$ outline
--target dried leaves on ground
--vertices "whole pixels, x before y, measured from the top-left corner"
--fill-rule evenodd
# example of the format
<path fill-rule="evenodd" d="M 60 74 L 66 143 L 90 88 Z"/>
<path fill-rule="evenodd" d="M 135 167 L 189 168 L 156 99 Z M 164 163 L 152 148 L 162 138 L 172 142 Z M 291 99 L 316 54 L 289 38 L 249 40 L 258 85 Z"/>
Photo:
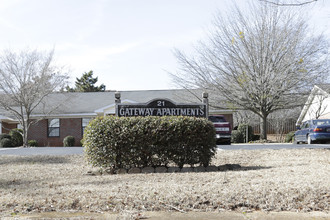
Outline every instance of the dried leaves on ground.
<path fill-rule="evenodd" d="M 8 214 L 53 211 L 65 211 L 96 212 L 111 211 L 120 212 L 124 210 L 155 211 L 173 210 L 182 212 L 193 211 L 212 211 L 235 210 L 245 211 L 252 210 L 277 211 L 321 211 L 330 212 L 330 150 L 324 149 L 304 149 L 284 150 L 245 150 L 219 151 L 212 162 L 213 165 L 232 164 L 239 164 L 243 167 L 239 170 L 220 172 L 174 173 L 107 175 L 90 176 L 85 174 L 91 169 L 82 156 L 0 156 L 0 213 Z"/>

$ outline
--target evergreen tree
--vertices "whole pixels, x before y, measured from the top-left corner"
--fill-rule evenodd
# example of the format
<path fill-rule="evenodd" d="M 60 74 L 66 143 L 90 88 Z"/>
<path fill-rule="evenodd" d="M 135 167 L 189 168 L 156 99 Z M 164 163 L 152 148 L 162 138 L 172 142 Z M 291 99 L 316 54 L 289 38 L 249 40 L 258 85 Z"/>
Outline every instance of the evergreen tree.
<path fill-rule="evenodd" d="M 88 73 L 86 72 L 83 74 L 81 78 L 76 78 L 75 87 L 76 88 L 70 88 L 68 85 L 65 89 L 69 92 L 104 92 L 106 87 L 103 83 L 99 86 L 95 86 L 98 80 L 98 77 L 93 78 L 93 71 L 89 71 Z"/>

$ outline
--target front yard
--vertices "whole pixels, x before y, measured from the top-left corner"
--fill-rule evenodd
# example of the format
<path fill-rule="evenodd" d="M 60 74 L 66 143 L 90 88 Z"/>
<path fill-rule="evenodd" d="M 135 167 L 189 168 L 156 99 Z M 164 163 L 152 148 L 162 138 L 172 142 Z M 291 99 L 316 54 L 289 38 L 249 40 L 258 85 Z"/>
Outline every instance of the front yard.
<path fill-rule="evenodd" d="M 210 172 L 183 173 L 124 174 L 120 175 L 100 175 L 92 176 L 87 174 L 92 168 L 84 160 L 83 156 L 0 156 L 0 216 L 14 216 L 28 213 L 45 212 L 98 212 L 147 211 L 171 211 L 187 212 L 194 211 L 221 212 L 231 210 L 240 212 L 261 211 L 282 211 L 303 212 L 318 211 L 330 213 L 330 150 L 324 149 L 297 149 L 295 150 L 245 150 L 219 151 L 212 163 L 213 165 L 238 164 L 242 166 L 241 170 Z"/>

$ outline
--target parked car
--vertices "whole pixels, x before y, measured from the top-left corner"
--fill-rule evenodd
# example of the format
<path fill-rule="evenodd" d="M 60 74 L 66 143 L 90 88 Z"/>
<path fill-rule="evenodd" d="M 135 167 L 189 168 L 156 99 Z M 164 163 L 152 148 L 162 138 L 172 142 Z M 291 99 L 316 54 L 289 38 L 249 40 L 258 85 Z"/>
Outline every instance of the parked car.
<path fill-rule="evenodd" d="M 214 124 L 216 132 L 216 138 L 217 144 L 223 143 L 226 144 L 230 145 L 231 143 L 231 128 L 230 123 L 226 121 L 225 117 L 222 115 L 211 115 L 210 117 L 209 115 L 209 120 Z"/>
<path fill-rule="evenodd" d="M 312 120 L 309 120 L 302 123 L 301 127 L 299 126 L 298 125 L 298 130 L 295 132 L 294 141 L 295 144 L 303 143 L 312 144 L 317 142 L 324 143 L 330 141 L 330 119 L 316 119 Z"/>

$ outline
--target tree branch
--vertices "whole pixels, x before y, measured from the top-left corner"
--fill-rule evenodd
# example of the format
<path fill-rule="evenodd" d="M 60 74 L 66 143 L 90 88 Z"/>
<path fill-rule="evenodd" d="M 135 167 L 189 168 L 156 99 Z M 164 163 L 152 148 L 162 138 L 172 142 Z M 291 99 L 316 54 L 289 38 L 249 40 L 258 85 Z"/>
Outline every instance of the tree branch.
<path fill-rule="evenodd" d="M 259 0 L 259 1 L 272 4 L 278 6 L 300 6 L 308 4 L 315 2 L 319 1 L 317 0 L 312 0 L 306 1 L 299 3 L 283 3 L 275 2 L 267 0 Z"/>

